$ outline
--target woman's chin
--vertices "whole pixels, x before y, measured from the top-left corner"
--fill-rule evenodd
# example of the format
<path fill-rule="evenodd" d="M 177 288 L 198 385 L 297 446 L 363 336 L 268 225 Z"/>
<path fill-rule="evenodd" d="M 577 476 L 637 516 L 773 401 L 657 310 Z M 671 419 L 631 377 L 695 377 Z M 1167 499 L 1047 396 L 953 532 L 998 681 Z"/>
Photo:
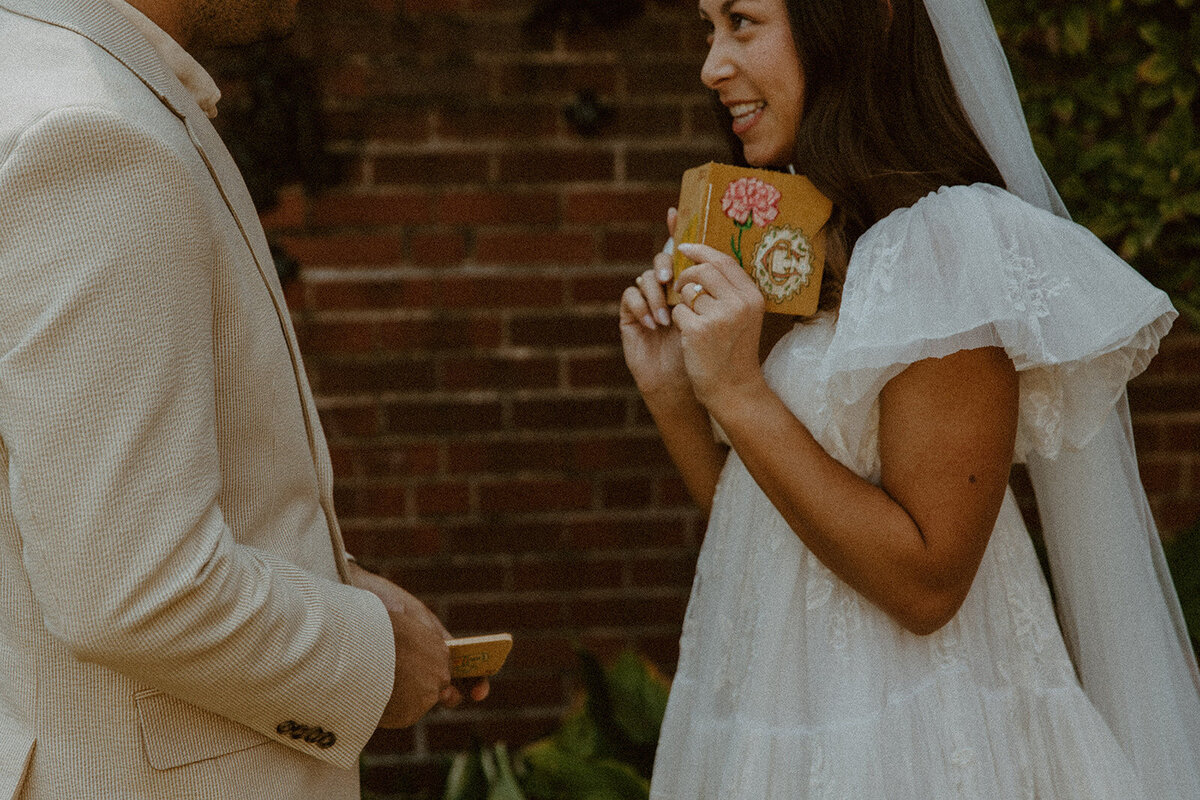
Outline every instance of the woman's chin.
<path fill-rule="evenodd" d="M 776 168 L 786 168 L 793 160 L 790 149 L 773 148 L 769 149 L 750 146 L 744 146 L 743 157 L 747 164 L 752 167 L 765 169 Z"/>

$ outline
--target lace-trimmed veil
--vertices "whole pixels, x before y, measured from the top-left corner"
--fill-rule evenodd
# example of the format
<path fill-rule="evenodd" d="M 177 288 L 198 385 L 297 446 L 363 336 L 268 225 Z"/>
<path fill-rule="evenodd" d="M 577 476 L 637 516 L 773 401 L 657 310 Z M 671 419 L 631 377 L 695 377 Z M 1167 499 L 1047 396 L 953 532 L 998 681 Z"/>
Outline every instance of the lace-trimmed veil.
<path fill-rule="evenodd" d="M 1105 719 L 1141 777 L 1149 798 L 1200 798 L 1200 676 L 1154 522 L 1140 480 L 1124 394 L 1092 439 L 1051 459 L 1031 454 L 1028 465 L 1039 507 L 1063 632 L 1086 694 Z M 957 94 L 975 130 L 1013 193 L 1038 207 L 1069 219 L 1067 210 L 1034 151 L 1012 76 L 984 0 L 924 0 Z"/>

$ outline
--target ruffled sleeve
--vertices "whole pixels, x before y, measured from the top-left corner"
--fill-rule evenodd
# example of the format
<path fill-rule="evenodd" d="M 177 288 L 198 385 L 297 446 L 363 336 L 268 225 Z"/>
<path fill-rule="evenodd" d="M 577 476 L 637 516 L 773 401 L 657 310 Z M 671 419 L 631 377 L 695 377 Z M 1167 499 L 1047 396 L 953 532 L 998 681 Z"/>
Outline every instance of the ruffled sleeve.
<path fill-rule="evenodd" d="M 1081 226 L 1034 207 L 995 186 L 978 184 L 943 188 L 890 215 L 859 237 L 850 261 L 835 333 L 820 367 L 826 390 L 821 416 L 826 428 L 820 437 L 844 457 L 874 471 L 877 465 L 878 396 L 885 383 L 914 361 L 945 356 L 961 349 L 1002 346 L 1020 373 L 1020 413 L 1016 450 L 1018 461 L 1032 451 L 1053 458 L 1063 447 L 1076 448 L 1088 442 L 1123 392 L 1126 382 L 1144 370 L 1177 314 L 1166 297 Z"/>

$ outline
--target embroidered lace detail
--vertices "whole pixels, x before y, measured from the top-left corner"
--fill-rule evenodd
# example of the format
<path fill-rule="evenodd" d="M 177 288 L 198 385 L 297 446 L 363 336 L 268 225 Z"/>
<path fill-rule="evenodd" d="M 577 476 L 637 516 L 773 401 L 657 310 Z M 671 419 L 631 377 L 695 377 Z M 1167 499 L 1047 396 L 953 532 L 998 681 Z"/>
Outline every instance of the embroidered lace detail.
<path fill-rule="evenodd" d="M 1020 459 L 1030 452 L 1037 451 L 1052 457 L 1060 451 L 1063 434 L 1064 383 L 1050 367 L 1023 371 L 1020 376 L 1020 423 L 1016 453 Z"/>
<path fill-rule="evenodd" d="M 1014 309 L 1025 314 L 1030 322 L 1048 317 L 1050 313 L 1049 300 L 1059 295 L 1070 286 L 1070 279 L 1060 274 L 1052 276 L 1045 268 L 1038 265 L 1033 258 L 1019 250 L 1014 234 L 1010 231 L 1006 236 L 1003 245 L 1008 258 L 1004 259 L 1005 288 L 1009 301 Z M 1033 330 L 1038 330 L 1038 325 L 1032 325 Z"/>
<path fill-rule="evenodd" d="M 962 649 L 962 643 L 959 634 L 957 620 L 953 620 L 932 636 L 933 662 L 939 670 L 949 670 L 959 668 L 967 662 Z"/>
<path fill-rule="evenodd" d="M 955 750 L 950 756 L 949 760 L 951 771 L 954 776 L 957 792 L 955 796 L 964 800 L 975 800 L 981 797 L 978 790 L 977 767 L 977 755 L 974 749 L 966 745 Z"/>

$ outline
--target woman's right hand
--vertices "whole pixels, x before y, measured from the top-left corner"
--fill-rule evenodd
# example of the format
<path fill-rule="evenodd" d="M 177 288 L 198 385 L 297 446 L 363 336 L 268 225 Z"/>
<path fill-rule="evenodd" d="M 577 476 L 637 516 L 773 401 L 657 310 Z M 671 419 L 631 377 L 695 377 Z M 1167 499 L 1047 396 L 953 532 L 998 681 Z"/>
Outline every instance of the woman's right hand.
<path fill-rule="evenodd" d="M 672 259 L 668 253 L 662 252 L 655 256 L 652 268 L 643 272 L 623 294 L 620 310 L 620 328 L 625 360 L 643 397 L 680 392 L 692 392 L 684 364 L 678 328 L 672 324 L 671 313 L 666 300 L 666 287 L 673 280 Z M 677 213 L 673 208 L 668 211 L 667 221 L 668 231 L 673 238 Z"/>

